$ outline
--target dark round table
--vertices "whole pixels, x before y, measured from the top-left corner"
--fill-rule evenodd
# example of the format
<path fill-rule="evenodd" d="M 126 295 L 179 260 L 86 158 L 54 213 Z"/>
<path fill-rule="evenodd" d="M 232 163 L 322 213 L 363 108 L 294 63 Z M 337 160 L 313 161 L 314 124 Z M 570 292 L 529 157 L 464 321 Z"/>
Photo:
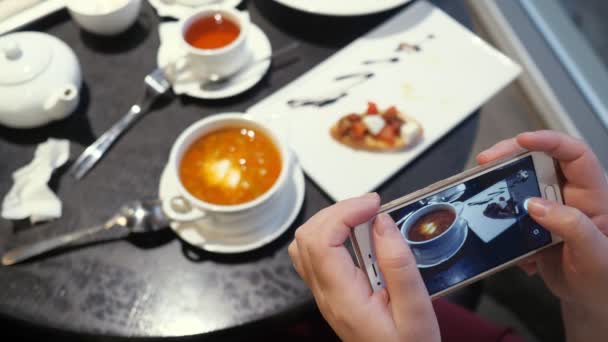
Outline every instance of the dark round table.
<path fill-rule="evenodd" d="M 190 335 L 213 335 L 253 325 L 292 319 L 301 312 L 315 307 L 311 295 L 292 267 L 286 248 L 296 227 L 333 201 L 307 178 L 305 200 L 302 210 L 290 230 L 273 243 L 253 252 L 236 255 L 217 255 L 196 250 L 183 243 L 169 230 L 125 240 L 108 241 L 56 253 L 12 267 L 0 267 L 0 321 L 4 327 L 15 324 L 26 329 L 56 332 L 78 336 L 133 337 L 180 337 Z M 299 41 L 302 45 L 291 55 L 300 57 L 296 63 L 275 66 L 257 86 L 243 94 L 221 101 L 202 101 L 185 97 L 162 101 L 114 146 L 112 150 L 84 180 L 77 182 L 68 175 L 65 166 L 54 175 L 50 183 L 63 201 L 63 216 L 60 220 L 32 226 L 26 221 L 0 221 L 0 252 L 19 245 L 99 223 L 127 201 L 157 194 L 159 178 L 173 141 L 189 124 L 203 117 L 226 111 L 243 111 L 305 72 L 354 39 L 388 18 L 403 7 L 389 12 L 354 18 L 332 18 L 300 13 L 267 0 L 246 1 L 240 6 L 249 10 L 253 21 L 265 31 L 275 49 L 292 41 Z M 101 38 L 82 32 L 63 11 L 35 23 L 29 29 L 45 31 L 67 42 L 75 51 L 81 63 L 84 79 L 81 102 L 76 112 L 68 119 L 33 130 L 16 130 L 0 127 L 0 194 L 5 195 L 12 184 L 11 173 L 31 160 L 36 145 L 50 137 L 70 139 L 72 159 L 122 115 L 142 93 L 144 76 L 155 68 L 159 19 L 151 7 L 146 4 L 136 25 L 118 38 Z M 384 202 L 462 170 L 477 132 L 478 115 L 474 114 L 378 190 Z M 444 0 L 433 2 L 461 22 L 470 27 L 463 1 Z"/>

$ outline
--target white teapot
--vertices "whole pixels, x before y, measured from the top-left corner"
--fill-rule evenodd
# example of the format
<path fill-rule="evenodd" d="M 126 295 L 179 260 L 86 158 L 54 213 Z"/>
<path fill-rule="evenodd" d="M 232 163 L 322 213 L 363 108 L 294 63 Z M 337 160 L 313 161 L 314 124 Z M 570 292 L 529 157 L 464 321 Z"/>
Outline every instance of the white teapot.
<path fill-rule="evenodd" d="M 0 36 L 0 124 L 15 128 L 30 128 L 44 125 L 55 120 L 63 119 L 73 112 L 79 102 L 79 94 L 82 81 L 80 66 L 76 56 L 66 44 L 51 35 L 37 32 L 19 32 Z"/>

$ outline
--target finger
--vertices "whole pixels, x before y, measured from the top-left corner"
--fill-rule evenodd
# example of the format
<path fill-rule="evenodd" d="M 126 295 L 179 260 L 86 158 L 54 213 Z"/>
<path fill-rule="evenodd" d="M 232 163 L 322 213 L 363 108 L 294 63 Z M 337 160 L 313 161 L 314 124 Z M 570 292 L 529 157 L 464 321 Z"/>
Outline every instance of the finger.
<path fill-rule="evenodd" d="M 543 199 L 537 198 L 533 198 L 528 203 L 528 210 L 532 218 L 544 228 L 561 237 L 564 241 L 576 254 L 588 260 L 603 260 L 605 251 L 608 249 L 608 243 L 605 236 L 601 233 L 589 218 L 578 209 Z"/>
<path fill-rule="evenodd" d="M 496 144 L 488 149 L 478 154 L 476 159 L 479 164 L 485 164 L 492 161 L 497 160 L 516 153 L 523 151 L 522 147 L 517 144 L 515 138 L 505 140 L 501 141 Z"/>
<path fill-rule="evenodd" d="M 371 220 L 379 209 L 380 199 L 377 194 L 373 193 L 356 198 L 345 200 L 323 210 L 312 219 L 300 233 L 297 239 L 299 250 L 310 256 L 311 271 L 310 275 L 318 281 L 321 287 L 337 287 L 342 286 L 344 281 L 336 270 L 350 271 L 354 272 L 355 266 L 343 244 L 350 235 L 353 227 Z"/>
<path fill-rule="evenodd" d="M 304 276 L 305 281 L 313 293 L 317 302 L 322 296 L 318 282 L 315 277 L 309 251 L 305 246 L 309 242 L 306 242 L 308 231 L 313 229 L 310 220 L 295 231 L 295 249 L 297 249 L 299 258 L 299 266 Z"/>
<path fill-rule="evenodd" d="M 546 131 L 529 132 L 520 134 L 516 137 L 517 143 L 528 150 L 545 152 L 561 162 L 562 170 L 569 182 L 590 189 L 601 189 L 608 190 L 608 183 L 603 170 L 596 156 L 586 144 L 579 140 L 562 133 L 544 130 Z"/>
<path fill-rule="evenodd" d="M 608 214 L 604 215 L 602 215 L 594 217 L 592 221 L 604 235 L 608 236 Z"/>
<path fill-rule="evenodd" d="M 370 220 L 375 216 L 379 209 L 380 203 L 380 198 L 377 193 L 370 193 L 359 197 L 350 199 L 339 202 L 323 211 L 322 224 L 317 225 L 318 228 L 316 233 L 314 246 L 318 249 L 322 249 L 326 247 L 341 247 L 349 237 L 352 229 L 353 228 Z"/>
<path fill-rule="evenodd" d="M 566 300 L 567 296 L 570 292 L 567 288 L 567 281 L 565 281 L 564 273 L 563 260 L 564 249 L 565 245 L 559 244 L 548 248 L 542 251 L 538 255 L 537 267 L 539 273 L 542 277 L 547 287 L 556 295 L 560 298 Z"/>
<path fill-rule="evenodd" d="M 304 271 L 302 267 L 299 252 L 297 248 L 297 243 L 293 240 L 288 247 L 288 253 L 292 261 L 293 266 L 296 271 L 305 282 L 308 283 L 307 276 Z"/>
<path fill-rule="evenodd" d="M 537 273 L 537 268 L 536 261 L 534 260 L 526 260 L 519 263 L 518 264 L 519 267 L 529 276 L 531 276 Z"/>
<path fill-rule="evenodd" d="M 376 252 L 377 261 L 386 283 L 386 287 L 389 294 L 391 310 L 402 336 L 410 336 L 414 334 L 413 329 L 421 329 L 416 325 L 407 322 L 422 322 L 427 321 L 431 324 L 436 320 L 429 295 L 418 270 L 414 257 L 400 232 L 391 217 L 387 214 L 379 214 L 374 222 L 373 231 L 374 248 Z"/>
<path fill-rule="evenodd" d="M 351 286 L 354 292 L 371 294 L 371 289 L 367 280 L 359 284 L 346 284 L 348 280 L 342 276 L 342 272 L 350 272 L 350 275 L 358 271 L 344 245 L 345 240 L 349 237 L 353 227 L 357 226 L 371 220 L 379 210 L 380 200 L 379 196 L 374 193 L 357 198 L 342 201 L 325 210 L 322 217 L 316 223 L 316 231 L 310 231 L 306 241 L 312 242 L 306 244 L 313 265 L 312 269 L 320 287 L 328 293 L 344 292 L 344 286 Z"/>
<path fill-rule="evenodd" d="M 358 198 L 343 201 L 321 211 L 301 227 L 296 230 L 296 246 L 301 259 L 300 266 L 307 278 L 307 284 L 311 289 L 319 306 L 323 307 L 327 305 L 329 298 L 333 304 L 337 301 L 351 301 L 369 297 L 371 289 L 365 274 L 355 266 L 352 259 L 343 244 L 350 234 L 351 227 L 370 219 L 378 210 L 380 201 L 378 194 L 369 194 Z"/>

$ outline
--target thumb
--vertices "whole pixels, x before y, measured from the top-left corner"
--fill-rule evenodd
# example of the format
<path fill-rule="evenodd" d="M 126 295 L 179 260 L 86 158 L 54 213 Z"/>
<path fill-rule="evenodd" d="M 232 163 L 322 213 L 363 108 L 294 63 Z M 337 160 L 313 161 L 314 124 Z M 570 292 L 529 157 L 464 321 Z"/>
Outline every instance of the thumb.
<path fill-rule="evenodd" d="M 383 274 L 390 299 L 390 305 L 394 320 L 403 336 L 416 336 L 417 332 L 426 330 L 421 325 L 429 325 L 429 329 L 437 324 L 436 319 L 429 295 L 418 270 L 414 257 L 399 230 L 390 216 L 384 213 L 377 216 L 374 225 L 373 232 L 374 247 L 379 267 Z"/>
<path fill-rule="evenodd" d="M 562 238 L 568 245 L 576 255 L 584 256 L 588 260 L 601 260 L 605 258 L 604 254 L 608 246 L 606 238 L 595 225 L 588 216 L 587 216 L 578 209 L 543 199 L 537 198 L 529 200 L 528 207 L 529 213 L 534 220 L 546 229 Z"/>

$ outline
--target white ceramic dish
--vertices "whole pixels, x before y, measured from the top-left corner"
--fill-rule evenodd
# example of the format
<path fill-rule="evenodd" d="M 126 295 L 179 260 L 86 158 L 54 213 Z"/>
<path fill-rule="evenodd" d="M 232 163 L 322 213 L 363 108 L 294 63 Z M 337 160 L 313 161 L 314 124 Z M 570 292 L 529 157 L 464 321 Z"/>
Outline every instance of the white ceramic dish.
<path fill-rule="evenodd" d="M 221 76 L 228 76 L 233 74 L 243 67 L 250 60 L 250 53 L 248 45 L 249 32 L 251 24 L 248 13 L 231 8 L 224 8 L 211 7 L 200 9 L 188 16 L 183 18 L 180 22 L 179 34 L 178 38 L 182 41 L 182 50 L 187 52 L 188 64 L 195 69 L 208 69 Z M 189 44 L 185 38 L 190 28 L 200 19 L 217 15 L 217 14 L 238 26 L 239 30 L 238 36 L 230 43 L 220 48 L 208 49 L 197 48 Z"/>
<path fill-rule="evenodd" d="M 281 171 L 274 183 L 266 192 L 254 199 L 244 203 L 232 205 L 222 205 L 206 202 L 192 195 L 181 182 L 177 182 L 180 194 L 177 198 L 179 202 L 178 211 L 174 209 L 171 201 L 164 201 L 163 209 L 169 218 L 176 221 L 186 221 L 198 220 L 203 217 L 209 217 L 216 222 L 232 222 L 246 220 L 272 206 L 269 204 L 285 186 L 290 168 L 289 164 L 292 159 L 289 150 L 279 137 L 275 134 L 262 123 L 251 120 L 241 113 L 234 113 L 222 113 L 209 116 L 192 124 L 181 133 L 174 143 L 170 154 L 169 163 L 175 178 L 178 178 L 180 166 L 184 155 L 193 142 L 209 133 L 225 127 L 246 127 L 253 128 L 264 134 L 269 138 L 280 153 L 281 165 Z M 192 208 L 194 210 L 183 210 Z"/>
<path fill-rule="evenodd" d="M 201 8 L 210 5 L 190 6 L 186 5 L 186 3 L 190 3 L 189 1 L 171 0 L 148 0 L 150 4 L 154 7 L 158 15 L 162 17 L 169 17 L 179 19 L 189 15 L 194 11 Z M 219 5 L 223 7 L 234 7 L 238 6 L 241 2 L 241 0 L 223 0 Z M 218 3 L 212 3 L 213 6 L 218 6 Z"/>
<path fill-rule="evenodd" d="M 517 77 L 520 67 L 436 7 L 425 1 L 417 1 L 376 29 L 361 37 L 293 82 L 247 110 L 256 120 L 264 121 L 285 136 L 308 175 L 335 200 L 341 200 L 372 191 L 402 168 L 423 153 L 471 114 L 493 95 Z M 364 112 L 368 101 L 375 101 L 382 109 L 392 105 L 421 122 L 424 132 L 422 140 L 412 148 L 392 153 L 377 153 L 355 150 L 336 142 L 329 134 L 330 127 L 340 118 L 352 112 Z M 335 82 L 336 77 L 357 72 L 373 72 L 375 76 L 347 91 L 348 95 L 334 103 L 323 107 L 306 106 L 294 108 L 288 104 L 289 100 L 325 96 L 345 81 Z M 400 58 L 398 63 L 363 64 L 364 60 L 394 57 Z M 418 44 L 420 50 L 396 52 L 396 48 L 403 43 Z"/>
<path fill-rule="evenodd" d="M 417 268 L 429 268 L 437 266 L 449 260 L 457 254 L 462 248 L 467 240 L 469 228 L 465 226 L 461 233 L 458 246 L 454 249 L 449 254 L 445 255 L 445 257 L 438 261 L 433 263 L 429 263 L 424 261 L 419 262 L 417 261 Z"/>
<path fill-rule="evenodd" d="M 461 214 L 464 204 L 460 202 L 455 203 L 440 203 L 430 204 L 420 208 L 410 215 L 405 220 L 401 225 L 401 232 L 412 251 L 417 261 L 418 265 L 435 265 L 442 262 L 456 253 L 462 245 L 462 240 L 466 233 L 462 231 L 467 230 L 467 225 L 466 221 Z M 413 241 L 408 238 L 408 232 L 417 221 L 425 215 L 438 210 L 448 210 L 454 213 L 455 217 L 451 225 L 442 233 L 428 240 L 420 241 Z"/>
<path fill-rule="evenodd" d="M 315 14 L 338 16 L 354 16 L 371 14 L 385 11 L 410 2 L 412 0 L 358 0 L 354 1 L 336 0 L 275 0 L 275 1 L 284 5 L 298 10 Z"/>
<path fill-rule="evenodd" d="M 78 104 L 82 77 L 80 66 L 77 58 L 72 49 L 62 41 L 49 34 L 37 32 L 16 32 L 0 36 L 0 84 L 0 124 L 16 128 L 31 128 L 41 126 L 53 121 L 63 119 L 72 113 Z"/>
<path fill-rule="evenodd" d="M 68 11 L 76 23 L 85 30 L 91 33 L 100 35 L 109 36 L 120 34 L 125 31 L 133 25 L 137 19 L 140 12 L 142 0 L 114 0 L 114 3 L 105 3 L 101 0 L 94 0 L 100 2 L 87 2 L 80 0 L 70 0 L 67 4 Z"/>
<path fill-rule="evenodd" d="M 6 19 L 0 21 L 0 35 L 16 30 L 28 24 L 64 8 L 67 0 L 45 0 L 18 13 L 13 15 Z"/>
<path fill-rule="evenodd" d="M 302 169 L 292 157 L 290 165 L 287 182 L 280 193 L 273 199 L 272 206 L 255 218 L 244 221 L 235 222 L 229 226 L 225 224 L 219 225 L 212 220 L 202 220 L 192 223 L 184 223 L 172 222 L 171 227 L 180 238 L 189 244 L 206 251 L 225 254 L 242 253 L 259 248 L 272 242 L 284 233 L 291 225 L 297 216 L 302 206 L 305 193 L 305 183 Z M 179 195 L 178 181 L 167 165 L 161 177 L 159 187 L 159 195 L 161 199 L 167 199 Z"/>
<path fill-rule="evenodd" d="M 174 80 L 173 85 L 173 89 L 176 94 L 180 95 L 184 94 L 193 97 L 203 99 L 221 99 L 237 95 L 251 88 L 259 82 L 264 76 L 272 63 L 268 60 L 257 64 L 240 75 L 236 76 L 234 80 L 222 87 L 217 89 L 201 89 L 200 85 L 201 79 L 193 77 L 191 72 L 185 70 L 169 75 Z M 178 23 L 164 23 L 159 26 L 159 32 L 161 43 L 158 51 L 157 62 L 159 66 L 164 66 L 180 58 L 185 55 L 181 40 L 174 37 L 179 37 L 179 32 L 180 28 Z M 249 36 L 247 42 L 247 50 L 250 55 L 249 62 L 264 58 L 272 54 L 272 48 L 269 40 L 262 30 L 251 22 L 249 29 Z M 204 75 L 204 73 L 200 71 L 196 73 Z"/>

